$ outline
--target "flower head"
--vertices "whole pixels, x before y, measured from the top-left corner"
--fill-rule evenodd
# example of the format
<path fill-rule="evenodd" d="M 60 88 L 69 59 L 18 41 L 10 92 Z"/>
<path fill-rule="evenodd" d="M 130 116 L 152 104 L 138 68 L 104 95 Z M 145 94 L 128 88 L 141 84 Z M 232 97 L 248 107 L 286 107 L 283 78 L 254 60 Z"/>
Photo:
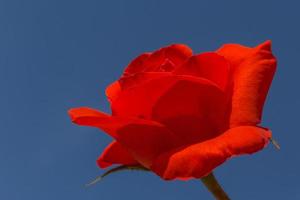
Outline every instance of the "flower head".
<path fill-rule="evenodd" d="M 200 178 L 208 174 L 215 168 L 223 163 L 230 157 L 245 154 L 250 154 L 265 148 L 271 137 L 271 131 L 260 126 L 263 107 L 276 67 L 276 60 L 271 51 L 271 42 L 267 41 L 253 48 L 235 44 L 226 44 L 216 51 L 193 55 L 192 50 L 185 45 L 177 44 L 162 48 L 151 53 L 145 53 L 139 56 L 128 65 L 119 79 L 107 87 L 106 93 L 111 105 L 112 115 L 84 107 L 71 109 L 69 113 L 73 122 L 80 125 L 98 127 L 115 139 L 104 151 L 97 161 L 100 168 L 105 168 L 113 164 L 132 165 L 140 165 L 152 171 L 164 179 L 168 180 L 173 179 Z"/>

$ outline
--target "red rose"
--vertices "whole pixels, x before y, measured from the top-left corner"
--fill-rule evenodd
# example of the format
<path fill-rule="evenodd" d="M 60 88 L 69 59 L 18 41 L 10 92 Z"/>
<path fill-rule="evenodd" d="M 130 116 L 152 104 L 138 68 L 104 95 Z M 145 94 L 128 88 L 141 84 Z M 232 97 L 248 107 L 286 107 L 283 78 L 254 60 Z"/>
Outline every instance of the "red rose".
<path fill-rule="evenodd" d="M 162 48 L 152 53 L 145 53 L 139 56 L 128 65 L 120 79 L 109 86 L 106 91 L 107 96 L 111 104 L 112 115 L 88 108 L 76 108 L 69 111 L 73 122 L 80 125 L 91 126 L 99 128 L 115 139 L 104 151 L 97 161 L 100 168 L 105 168 L 113 164 L 132 165 L 142 165 L 166 180 L 177 178 L 200 178 L 205 176 L 232 156 L 254 153 L 264 148 L 271 138 L 271 133 L 268 129 L 260 127 L 263 105 L 276 68 L 276 60 L 271 51 L 271 42 L 267 41 L 259 46 L 251 48 L 235 44 L 226 44 L 215 52 L 210 52 L 193 55 L 190 48 L 181 44 L 177 44 Z"/>

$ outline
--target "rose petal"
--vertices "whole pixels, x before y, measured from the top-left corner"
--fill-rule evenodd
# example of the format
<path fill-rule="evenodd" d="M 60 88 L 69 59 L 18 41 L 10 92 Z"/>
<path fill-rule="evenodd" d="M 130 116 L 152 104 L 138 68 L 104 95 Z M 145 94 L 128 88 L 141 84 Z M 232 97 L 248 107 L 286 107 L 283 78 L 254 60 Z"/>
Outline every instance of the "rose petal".
<path fill-rule="evenodd" d="M 121 91 L 121 86 L 119 82 L 120 81 L 116 81 L 114 82 L 107 87 L 105 92 L 107 97 L 108 97 L 109 102 L 111 103 L 116 99 L 117 99 Z"/>
<path fill-rule="evenodd" d="M 204 53 L 194 56 L 190 57 L 186 62 L 175 70 L 174 73 L 183 75 L 187 75 L 196 76 L 201 78 L 205 78 L 210 80 L 217 84 L 221 89 L 225 91 L 227 84 L 228 84 L 229 72 L 230 67 L 228 62 L 224 57 L 212 52 L 207 52 L 209 53 Z"/>
<path fill-rule="evenodd" d="M 111 136 L 117 141 L 125 148 L 129 151 L 129 153 L 133 156 L 135 160 L 142 164 L 146 167 L 149 167 L 153 159 L 157 157 L 160 154 L 173 148 L 177 145 L 178 147 L 178 141 L 175 135 L 166 128 L 166 127 L 159 123 L 153 121 L 122 117 L 113 117 L 99 111 L 88 108 L 77 108 L 69 110 L 69 114 L 73 122 L 79 125 L 90 126 L 96 127 L 101 129 Z"/>
<path fill-rule="evenodd" d="M 218 87 L 207 80 L 194 77 L 182 76 L 175 76 L 176 82 L 170 86 L 168 90 L 155 102 L 152 111 L 152 119 L 165 125 L 181 139 L 182 143 L 194 143 L 209 139 L 216 136 L 221 133 L 227 128 L 226 112 L 226 99 L 225 95 Z"/>
<path fill-rule="evenodd" d="M 219 55 L 224 56 L 227 61 L 229 61 L 231 66 L 234 67 L 238 66 L 248 55 L 252 50 L 253 49 L 239 44 L 226 44 L 224 45 L 215 52 L 219 54 Z"/>
<path fill-rule="evenodd" d="M 126 148 L 123 147 L 119 142 L 115 141 L 114 141 L 108 145 L 99 158 L 98 157 L 97 163 L 100 168 L 106 168 L 114 164 L 131 165 L 135 165 L 139 163 L 131 156 L 131 155 Z"/>
<path fill-rule="evenodd" d="M 118 81 L 116 81 L 109 85 L 106 89 L 106 95 L 108 98 L 110 103 L 111 103 L 117 99 L 121 93 L 121 92 L 131 88 L 144 82 L 146 82 L 152 79 L 161 77 L 171 74 L 168 72 L 147 72 L 143 73 L 138 73 L 131 75 L 121 77 Z"/>
<path fill-rule="evenodd" d="M 260 123 L 262 114 L 263 106 L 271 83 L 276 69 L 276 60 L 271 51 L 271 42 L 268 41 L 254 48 L 249 48 L 238 45 L 228 45 L 223 47 L 216 52 L 226 57 L 235 67 L 233 77 L 232 110 L 230 120 L 231 127 L 242 125 L 255 125 Z"/>
<path fill-rule="evenodd" d="M 160 66 L 159 71 L 165 72 L 169 72 L 174 70 L 175 68 L 175 64 L 171 61 L 168 59 L 166 59 Z"/>
<path fill-rule="evenodd" d="M 181 44 L 174 44 L 169 46 L 168 46 L 155 51 L 152 53 L 144 53 L 139 56 L 132 61 L 126 68 L 123 75 L 120 80 L 113 83 L 106 88 L 106 94 L 110 102 L 114 101 L 119 95 L 122 90 L 125 90 L 128 85 L 128 80 L 125 87 L 124 84 L 124 79 L 135 75 L 142 72 L 162 72 L 160 71 L 166 72 L 173 71 L 177 65 L 180 65 L 188 59 L 192 54 L 192 50 L 188 46 Z M 133 85 L 138 83 L 131 82 Z"/>
<path fill-rule="evenodd" d="M 170 75 L 170 72 L 144 72 L 142 73 L 137 73 L 133 75 L 129 76 L 127 76 L 120 78 L 119 83 L 123 91 L 127 90 L 135 86 L 141 85 L 142 83 L 147 82 L 153 79 L 168 76 Z"/>
<path fill-rule="evenodd" d="M 151 170 L 152 170 L 164 179 L 169 180 L 177 178 L 200 178 L 207 175 L 215 168 L 220 165 L 228 159 L 233 156 L 247 154 L 251 154 L 264 148 L 268 143 L 272 133 L 268 130 L 262 128 L 251 126 L 241 126 L 230 129 L 223 134 L 213 139 L 193 145 L 168 152 L 161 155 L 154 161 Z"/>
<path fill-rule="evenodd" d="M 146 61 L 148 60 L 151 55 L 151 53 L 143 53 L 132 61 L 130 63 L 126 68 L 124 72 L 124 75 L 129 75 L 144 71 L 145 67 L 147 67 L 146 65 Z"/>
<path fill-rule="evenodd" d="M 151 118 L 152 107 L 159 97 L 163 95 L 168 88 L 173 84 L 174 84 L 174 80 L 172 80 L 172 76 L 168 73 L 140 73 L 133 76 L 127 77 L 124 81 L 123 85 L 127 87 L 119 96 L 115 101 L 113 101 L 111 106 L 113 115 L 116 116 L 136 117 L 140 118 L 149 119 Z M 142 81 L 146 79 L 148 81 Z M 132 86 L 134 83 L 134 87 Z"/>
<path fill-rule="evenodd" d="M 131 75 L 136 73 L 145 72 L 150 72 L 159 71 L 160 66 L 164 63 L 166 59 L 170 60 L 174 65 L 179 65 L 181 64 L 188 58 L 192 55 L 192 51 L 188 46 L 181 44 L 175 44 L 160 49 L 155 51 L 152 53 L 146 53 L 139 56 L 130 63 L 127 67 L 124 72 L 124 75 Z"/>
<path fill-rule="evenodd" d="M 226 100 L 225 95 L 215 84 L 208 80 L 190 76 L 176 75 L 165 73 L 154 73 L 157 77 L 139 84 L 129 89 L 122 92 L 118 99 L 112 103 L 113 116 L 129 116 L 157 121 L 165 125 L 180 138 L 182 142 L 191 143 L 198 142 L 215 136 L 222 132 L 226 127 L 228 122 L 225 118 L 227 113 L 225 111 Z M 148 76 L 145 74 L 140 73 L 140 76 Z"/>
<path fill-rule="evenodd" d="M 165 49 L 165 57 L 171 61 L 176 66 L 180 65 L 185 62 L 188 58 L 192 56 L 193 52 L 192 51 L 187 45 L 181 44 L 175 44 L 171 45 Z"/>

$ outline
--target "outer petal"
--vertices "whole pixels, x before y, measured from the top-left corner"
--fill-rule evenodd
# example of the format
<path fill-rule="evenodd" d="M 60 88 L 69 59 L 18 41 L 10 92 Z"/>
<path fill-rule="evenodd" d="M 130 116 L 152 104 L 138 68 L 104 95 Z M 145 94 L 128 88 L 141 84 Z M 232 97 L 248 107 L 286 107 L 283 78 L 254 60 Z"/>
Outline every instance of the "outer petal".
<path fill-rule="evenodd" d="M 245 60 L 245 59 L 251 52 L 253 48 L 248 47 L 240 45 L 241 44 L 226 44 L 224 45 L 215 52 L 222 56 L 223 56 L 230 62 L 231 66 L 236 67 Z"/>
<path fill-rule="evenodd" d="M 225 109 L 226 102 L 225 95 L 215 84 L 208 80 L 190 76 L 176 75 L 165 73 L 161 73 L 159 76 L 157 72 L 157 77 L 137 85 L 123 92 L 112 104 L 113 116 L 128 116 L 154 120 L 159 122 L 165 125 L 180 138 L 184 143 L 193 143 L 214 137 L 223 131 L 227 125 Z M 139 76 L 146 76 L 148 75 L 140 73 Z"/>
<path fill-rule="evenodd" d="M 233 128 L 227 131 L 223 134 L 213 139 L 207 141 L 168 152 L 163 154 L 156 159 L 151 167 L 152 170 L 164 179 L 168 180 L 178 178 L 200 178 L 210 173 L 215 168 L 220 165 L 228 159 L 233 156 L 245 154 L 250 154 L 258 151 L 264 148 L 268 142 L 271 136 L 271 132 L 265 129 L 252 126 L 241 126 L 239 127 Z"/>
<path fill-rule="evenodd" d="M 115 99 L 117 99 L 119 95 L 122 90 L 121 86 L 119 82 L 120 81 L 116 81 L 114 82 L 107 87 L 105 92 L 108 99 L 111 104 Z"/>
<path fill-rule="evenodd" d="M 135 165 L 139 163 L 131 156 L 131 155 L 128 151 L 128 150 L 123 147 L 119 142 L 115 141 L 113 141 L 110 145 L 106 147 L 106 148 L 98 159 L 97 162 L 100 168 L 105 168 L 110 166 L 113 164 L 131 165 Z"/>
<path fill-rule="evenodd" d="M 76 108 L 69 110 L 69 113 L 73 122 L 79 125 L 98 127 L 114 138 L 117 141 L 125 148 L 129 151 L 129 153 L 133 156 L 135 160 L 142 164 L 146 167 L 149 167 L 153 159 L 157 157 L 160 154 L 173 148 L 178 145 L 178 141 L 175 135 L 171 132 L 163 125 L 153 121 L 122 117 L 113 117 L 99 111 L 88 108 Z"/>
<path fill-rule="evenodd" d="M 217 51 L 220 54 L 226 57 L 233 65 L 235 67 L 233 77 L 232 110 L 230 120 L 231 127 L 242 125 L 255 125 L 260 123 L 264 103 L 276 69 L 276 60 L 271 51 L 271 42 L 268 41 L 254 48 L 249 48 L 236 45 L 227 45 Z"/>
<path fill-rule="evenodd" d="M 228 83 L 229 75 L 229 71 L 230 67 L 228 62 L 224 57 L 212 52 L 207 52 L 209 53 L 204 53 L 194 56 L 190 58 L 173 72 L 177 74 L 188 75 L 190 75 L 208 79 L 212 81 L 218 85 L 221 89 L 225 90 Z"/>

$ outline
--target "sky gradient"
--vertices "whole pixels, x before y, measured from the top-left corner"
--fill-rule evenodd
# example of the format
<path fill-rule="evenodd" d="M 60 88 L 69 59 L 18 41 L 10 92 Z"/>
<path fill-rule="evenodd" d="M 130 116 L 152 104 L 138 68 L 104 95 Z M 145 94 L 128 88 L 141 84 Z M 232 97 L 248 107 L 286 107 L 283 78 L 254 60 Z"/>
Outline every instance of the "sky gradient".
<path fill-rule="evenodd" d="M 124 67 L 136 56 L 145 51 L 150 51 L 172 43 L 184 43 L 193 48 L 194 52 L 213 51 L 225 43 L 240 43 L 245 45 L 254 46 L 268 39 L 273 40 L 273 51 L 278 60 L 278 68 L 264 110 L 263 125 L 272 129 L 274 138 L 281 144 L 281 150 L 277 151 L 272 145 L 252 156 L 245 156 L 231 159 L 215 171 L 217 177 L 233 200 L 285 199 L 294 200 L 300 199 L 300 163 L 299 148 L 300 136 L 298 132 L 300 95 L 298 86 L 300 69 L 299 60 L 300 50 L 299 1 L 277 1 L 265 0 L 240 1 L 192 0 L 188 1 L 172 0 L 160 1 L 126 0 L 72 0 L 0 0 L 0 110 L 0 200 L 68 200 L 93 200 L 97 199 L 110 200 L 138 200 L 213 199 L 199 180 L 165 182 L 154 174 L 139 172 L 124 172 L 111 175 L 93 187 L 85 188 L 85 184 L 103 172 L 96 165 L 96 159 L 111 139 L 97 129 L 77 126 L 71 123 L 67 113 L 68 108 L 83 106 L 93 107 L 109 112 L 109 106 L 104 93 L 105 87 L 119 77 Z"/>

